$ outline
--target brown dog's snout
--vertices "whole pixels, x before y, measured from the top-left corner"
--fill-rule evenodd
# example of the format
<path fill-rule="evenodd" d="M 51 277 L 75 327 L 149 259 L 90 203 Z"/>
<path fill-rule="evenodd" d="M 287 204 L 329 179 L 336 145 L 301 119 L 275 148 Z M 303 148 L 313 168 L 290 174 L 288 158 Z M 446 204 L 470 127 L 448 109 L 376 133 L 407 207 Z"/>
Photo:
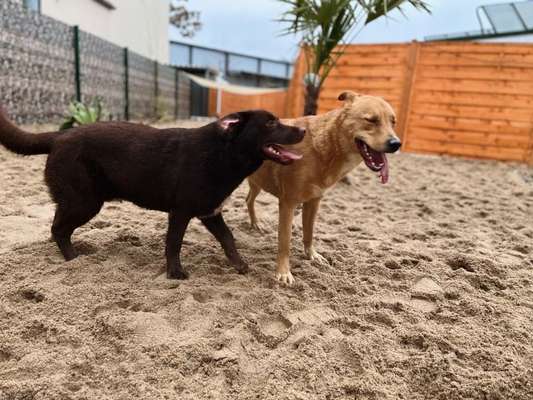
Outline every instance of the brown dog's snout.
<path fill-rule="evenodd" d="M 397 138 L 391 138 L 387 143 L 387 152 L 392 153 L 393 153 L 399 150 L 402 144 L 400 140 Z"/>

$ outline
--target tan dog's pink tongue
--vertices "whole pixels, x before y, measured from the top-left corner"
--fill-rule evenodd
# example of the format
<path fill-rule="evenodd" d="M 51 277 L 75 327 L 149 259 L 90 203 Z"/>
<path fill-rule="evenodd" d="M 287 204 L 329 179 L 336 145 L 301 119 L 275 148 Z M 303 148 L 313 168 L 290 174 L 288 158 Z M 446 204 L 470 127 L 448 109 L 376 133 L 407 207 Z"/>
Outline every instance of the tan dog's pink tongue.
<path fill-rule="evenodd" d="M 382 184 L 386 184 L 388 182 L 389 176 L 389 171 L 388 162 L 387 158 L 385 154 L 383 154 L 383 158 L 384 164 L 382 168 L 379 173 L 379 175 Z"/>

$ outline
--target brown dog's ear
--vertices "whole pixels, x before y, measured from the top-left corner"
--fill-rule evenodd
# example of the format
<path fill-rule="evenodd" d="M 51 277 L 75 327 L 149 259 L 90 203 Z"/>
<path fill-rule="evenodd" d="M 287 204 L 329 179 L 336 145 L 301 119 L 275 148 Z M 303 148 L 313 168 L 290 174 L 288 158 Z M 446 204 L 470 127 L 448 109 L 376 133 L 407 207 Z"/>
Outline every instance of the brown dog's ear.
<path fill-rule="evenodd" d="M 237 125 L 241 122 L 240 116 L 236 113 L 234 113 L 226 116 L 218 120 L 218 126 L 225 132 L 229 132 Z"/>
<path fill-rule="evenodd" d="M 338 97 L 338 100 L 347 102 L 348 103 L 353 103 L 353 102 L 356 98 L 361 97 L 361 95 L 352 91 L 344 91 L 346 92 L 342 92 Z"/>

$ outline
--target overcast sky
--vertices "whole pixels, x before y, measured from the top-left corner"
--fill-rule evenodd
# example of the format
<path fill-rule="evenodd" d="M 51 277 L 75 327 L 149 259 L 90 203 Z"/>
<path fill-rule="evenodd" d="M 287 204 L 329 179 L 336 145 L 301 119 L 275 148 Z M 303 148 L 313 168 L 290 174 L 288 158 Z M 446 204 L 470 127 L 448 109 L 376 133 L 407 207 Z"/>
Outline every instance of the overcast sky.
<path fill-rule="evenodd" d="M 188 0 L 188 8 L 200 11 L 203 28 L 192 40 L 183 39 L 175 29 L 170 29 L 171 39 L 269 58 L 291 60 L 296 56 L 298 40 L 293 36 L 279 36 L 284 26 L 275 20 L 284 12 L 284 5 L 276 0 Z M 407 18 L 398 13 L 391 13 L 388 19 L 382 18 L 373 22 L 361 30 L 353 42 L 365 43 L 394 42 L 420 40 L 429 35 L 459 32 L 479 29 L 475 11 L 478 5 L 501 3 L 506 0 L 428 0 L 432 10 L 432 15 L 415 11 L 410 6 L 405 6 Z"/>

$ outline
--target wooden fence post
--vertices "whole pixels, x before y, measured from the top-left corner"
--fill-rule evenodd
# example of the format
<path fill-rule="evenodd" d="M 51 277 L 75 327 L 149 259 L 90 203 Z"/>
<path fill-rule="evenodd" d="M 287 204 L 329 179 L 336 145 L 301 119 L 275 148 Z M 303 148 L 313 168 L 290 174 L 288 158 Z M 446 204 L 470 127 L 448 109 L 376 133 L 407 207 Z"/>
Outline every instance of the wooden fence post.
<path fill-rule="evenodd" d="M 524 159 L 525 159 L 526 164 L 531 165 L 533 165 L 533 125 L 531 126 L 529 133 L 529 140 L 528 147 L 526 150 Z M 533 120 L 532 123 L 533 124 Z"/>
<path fill-rule="evenodd" d="M 305 72 L 305 58 L 303 53 L 304 49 L 302 46 L 298 57 L 294 65 L 293 75 L 288 87 L 287 91 L 286 114 L 287 118 L 293 118 L 302 116 L 303 113 L 304 103 L 303 80 Z"/>
<path fill-rule="evenodd" d="M 406 148 L 408 123 L 413 98 L 414 86 L 418 67 L 418 63 L 421 44 L 414 40 L 409 46 L 408 53 L 406 77 L 401 99 L 399 118 L 398 133 L 402 140 L 404 149 Z"/>

